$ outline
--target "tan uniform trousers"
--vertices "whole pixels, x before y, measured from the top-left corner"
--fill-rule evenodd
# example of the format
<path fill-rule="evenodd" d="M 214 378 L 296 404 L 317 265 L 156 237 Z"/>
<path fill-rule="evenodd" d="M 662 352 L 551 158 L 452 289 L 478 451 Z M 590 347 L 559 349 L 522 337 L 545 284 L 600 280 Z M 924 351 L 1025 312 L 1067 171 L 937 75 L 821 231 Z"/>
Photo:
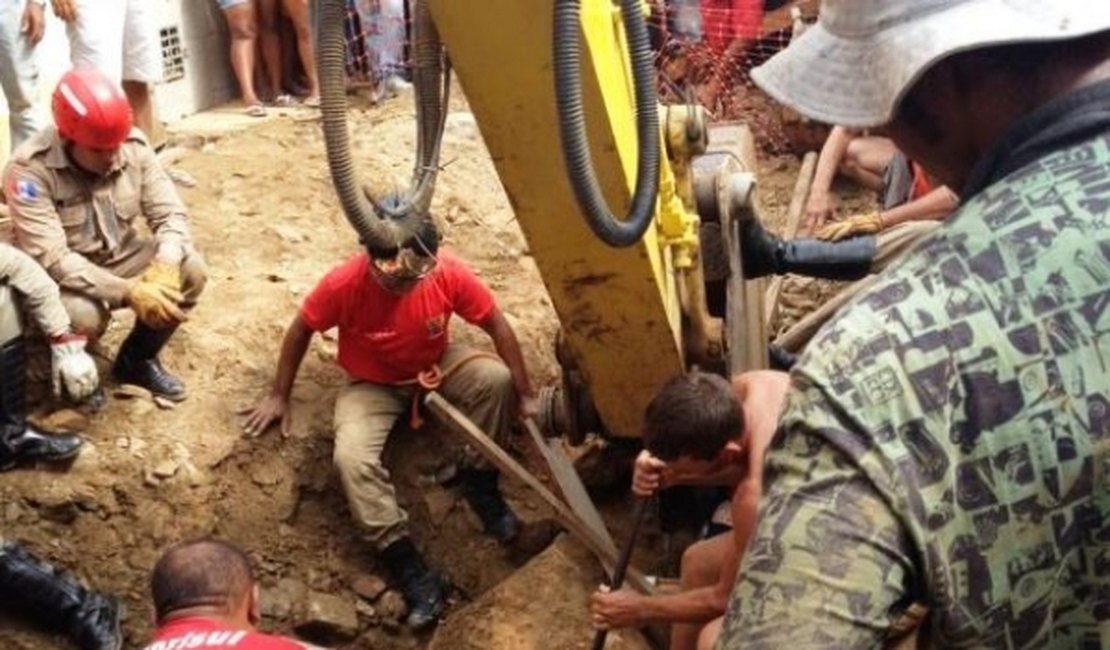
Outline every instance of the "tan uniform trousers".
<path fill-rule="evenodd" d="M 82 293 L 62 288 L 61 301 L 71 320 L 73 329 L 87 336 L 90 342 L 96 342 L 104 334 L 110 321 L 113 306 L 104 301 Z M 181 306 L 187 312 L 193 308 L 207 281 L 207 268 L 203 259 L 191 246 L 187 246 L 181 266 L 183 302 Z M 136 240 L 118 261 L 103 267 L 117 276 L 130 279 L 140 276 L 150 265 L 156 253 L 156 243 L 148 240 Z"/>
<path fill-rule="evenodd" d="M 333 458 L 353 515 L 368 541 L 380 550 L 408 534 L 407 514 L 398 504 L 389 472 L 382 464 L 381 457 L 390 432 L 398 418 L 409 416 L 415 387 L 380 385 L 355 380 L 340 390 L 335 403 L 335 444 Z M 512 414 L 515 402 L 515 392 L 509 369 L 497 360 L 482 356 L 466 363 L 445 378 L 438 392 L 472 419 L 477 426 L 505 447 L 511 434 Z M 460 345 L 450 344 L 439 364 L 442 369 L 475 351 Z M 483 465 L 472 450 L 467 457 L 472 467 Z"/>
<path fill-rule="evenodd" d="M 923 239 L 935 231 L 943 223 L 938 221 L 913 221 L 896 225 L 876 235 L 876 253 L 871 268 L 871 275 L 850 285 L 793 325 L 772 342 L 791 353 L 799 353 L 823 325 L 835 315 L 845 304 L 875 281 L 877 274 Z"/>

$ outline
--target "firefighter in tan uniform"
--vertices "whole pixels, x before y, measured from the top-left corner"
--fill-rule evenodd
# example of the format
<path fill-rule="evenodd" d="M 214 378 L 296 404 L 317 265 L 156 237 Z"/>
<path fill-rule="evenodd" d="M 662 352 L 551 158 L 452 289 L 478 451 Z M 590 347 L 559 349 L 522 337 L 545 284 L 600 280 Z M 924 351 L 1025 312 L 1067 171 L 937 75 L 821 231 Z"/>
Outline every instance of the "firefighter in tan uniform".
<path fill-rule="evenodd" d="M 112 371 L 116 380 L 141 386 L 172 400 L 185 399 L 185 385 L 162 367 L 156 356 L 194 305 L 206 281 L 205 264 L 191 244 L 185 207 L 141 132 L 132 128 L 131 110 L 121 89 L 95 69 L 76 69 L 64 75 L 53 95 L 54 127 L 48 127 L 16 149 L 3 177 L 17 246 L 37 260 L 61 287 L 62 301 L 76 331 L 96 342 L 106 329 L 113 310 L 128 307 L 136 313 L 135 327 L 119 349 Z M 153 237 L 139 231 L 139 225 L 144 219 Z"/>

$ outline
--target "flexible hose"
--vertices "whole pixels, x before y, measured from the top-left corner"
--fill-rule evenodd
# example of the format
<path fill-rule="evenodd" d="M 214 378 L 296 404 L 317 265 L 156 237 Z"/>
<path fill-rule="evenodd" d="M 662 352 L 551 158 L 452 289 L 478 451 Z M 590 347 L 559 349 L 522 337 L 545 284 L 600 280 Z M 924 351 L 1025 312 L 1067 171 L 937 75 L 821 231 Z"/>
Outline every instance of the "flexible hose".
<path fill-rule="evenodd" d="M 393 215 L 413 210 L 425 213 L 430 206 L 439 168 L 439 154 L 447 117 L 450 92 L 450 66 L 426 1 L 418 0 L 413 6 L 413 47 L 412 66 L 415 97 L 417 129 L 417 153 L 412 184 L 407 195 L 399 207 L 388 206 L 371 198 L 378 212 Z"/>
<path fill-rule="evenodd" d="M 418 127 L 418 149 L 413 185 L 400 201 L 380 201 L 371 196 L 359 185 L 352 155 L 347 123 L 345 23 L 347 8 L 345 0 L 319 0 L 316 50 L 324 137 L 332 179 L 344 213 L 366 247 L 381 254 L 392 254 L 418 228 L 430 204 L 438 165 L 439 149 L 447 112 L 449 77 L 440 41 L 424 1 L 418 1 L 414 28 L 414 89 L 416 96 Z"/>
<path fill-rule="evenodd" d="M 573 191 L 591 229 L 606 245 L 624 247 L 637 243 L 652 222 L 658 190 L 660 162 L 660 134 L 654 69 L 647 26 L 642 11 L 642 0 L 621 0 L 622 19 L 630 49 L 634 88 L 638 143 L 636 182 L 629 213 L 624 220 L 618 220 L 612 213 L 599 187 L 590 155 L 585 125 L 581 86 L 580 0 L 554 0 L 554 67 L 556 102 L 559 115 L 560 136 L 566 168 Z"/>
<path fill-rule="evenodd" d="M 425 0 L 419 0 L 414 7 L 413 81 L 417 100 L 416 104 L 418 128 L 417 149 L 418 163 L 414 173 L 414 187 L 418 188 L 416 194 L 421 195 L 420 188 L 433 181 L 438 170 L 439 150 L 447 112 L 450 85 L 442 82 L 449 80 L 449 74 L 444 74 L 449 68 L 444 55 L 439 35 Z"/>

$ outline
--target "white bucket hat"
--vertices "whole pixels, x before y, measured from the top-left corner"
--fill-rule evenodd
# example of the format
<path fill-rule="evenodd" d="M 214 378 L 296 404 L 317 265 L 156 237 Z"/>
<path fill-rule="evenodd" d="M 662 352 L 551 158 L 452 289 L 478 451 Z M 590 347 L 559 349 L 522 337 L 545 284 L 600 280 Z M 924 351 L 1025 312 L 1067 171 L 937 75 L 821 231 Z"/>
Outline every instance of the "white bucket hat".
<path fill-rule="evenodd" d="M 823 0 L 818 24 L 808 30 L 786 49 L 752 72 L 753 80 L 774 99 L 815 120 L 836 125 L 861 128 L 884 125 L 890 121 L 905 92 L 935 63 L 957 52 L 1003 44 L 1070 39 L 1110 29 L 1110 0 Z"/>

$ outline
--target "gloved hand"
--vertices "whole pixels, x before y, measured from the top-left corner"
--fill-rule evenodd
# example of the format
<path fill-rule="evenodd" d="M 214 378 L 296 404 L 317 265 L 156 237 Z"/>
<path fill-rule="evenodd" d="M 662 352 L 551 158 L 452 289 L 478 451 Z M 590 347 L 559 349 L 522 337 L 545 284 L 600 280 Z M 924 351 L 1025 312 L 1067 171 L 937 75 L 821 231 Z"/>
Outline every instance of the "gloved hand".
<path fill-rule="evenodd" d="M 172 264 L 161 261 L 155 261 L 148 268 L 141 277 L 141 281 L 148 282 L 161 286 L 179 293 L 182 289 L 182 282 L 180 269 L 180 265 Z"/>
<path fill-rule="evenodd" d="M 180 305 L 184 298 L 180 291 L 170 287 L 160 281 L 153 281 L 145 274 L 141 279 L 133 285 L 127 297 L 127 303 L 135 313 L 138 320 L 144 324 L 155 329 L 163 329 L 185 321 L 186 317 L 185 313 L 181 310 Z"/>
<path fill-rule="evenodd" d="M 50 339 L 53 392 L 56 398 L 63 397 L 63 388 L 70 398 L 77 400 L 83 400 L 92 394 L 98 386 L 99 378 L 95 363 L 85 350 L 87 339 L 84 335 L 68 333 Z"/>
<path fill-rule="evenodd" d="M 815 235 L 818 239 L 834 241 L 856 236 L 878 233 L 884 229 L 884 224 L 880 212 L 870 212 L 856 215 L 840 221 L 828 224 L 818 230 Z"/>

